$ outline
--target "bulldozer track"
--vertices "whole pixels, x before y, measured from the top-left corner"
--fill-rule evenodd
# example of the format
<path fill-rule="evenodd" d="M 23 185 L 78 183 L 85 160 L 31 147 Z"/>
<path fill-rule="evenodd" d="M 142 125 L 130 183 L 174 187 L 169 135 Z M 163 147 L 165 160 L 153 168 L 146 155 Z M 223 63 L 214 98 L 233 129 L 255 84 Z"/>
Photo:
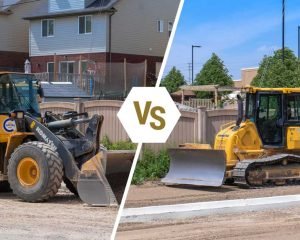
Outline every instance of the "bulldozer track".
<path fill-rule="evenodd" d="M 276 185 L 276 180 L 271 180 L 266 178 L 265 171 L 264 173 L 263 167 L 281 167 L 284 161 L 286 166 L 292 166 L 289 164 L 299 164 L 299 172 L 300 170 L 300 156 L 292 154 L 277 154 L 259 159 L 252 159 L 244 160 L 238 163 L 235 167 L 233 171 L 233 175 L 234 183 L 241 187 L 256 188 L 268 187 L 272 187 Z M 284 181 L 283 185 L 289 185 L 300 184 L 300 175 L 296 176 L 283 176 L 276 178 Z M 257 172 L 261 171 L 263 177 L 257 181 L 253 182 L 253 179 L 250 179 L 249 174 L 250 176 L 251 171 L 257 171 Z M 262 180 L 260 184 L 259 180 Z"/>

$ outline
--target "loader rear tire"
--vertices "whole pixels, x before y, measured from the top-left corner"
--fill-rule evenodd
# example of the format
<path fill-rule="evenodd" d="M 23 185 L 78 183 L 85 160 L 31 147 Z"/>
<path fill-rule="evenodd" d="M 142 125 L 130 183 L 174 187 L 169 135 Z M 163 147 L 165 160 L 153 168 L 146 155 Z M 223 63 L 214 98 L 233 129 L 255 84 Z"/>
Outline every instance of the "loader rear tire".
<path fill-rule="evenodd" d="M 42 142 L 30 142 L 22 145 L 17 148 L 12 155 L 9 161 L 8 168 L 8 179 L 14 194 L 15 194 L 22 199 L 28 202 L 39 202 L 44 201 L 55 195 L 60 187 L 63 176 L 63 163 L 57 152 L 52 149 L 49 145 Z"/>

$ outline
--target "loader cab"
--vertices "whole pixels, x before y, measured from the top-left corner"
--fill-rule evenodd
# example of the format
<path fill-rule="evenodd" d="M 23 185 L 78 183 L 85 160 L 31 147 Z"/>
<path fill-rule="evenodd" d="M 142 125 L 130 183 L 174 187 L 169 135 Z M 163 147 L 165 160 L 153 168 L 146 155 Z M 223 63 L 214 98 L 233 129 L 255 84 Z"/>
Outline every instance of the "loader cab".
<path fill-rule="evenodd" d="M 11 112 L 15 110 L 21 110 L 26 112 L 30 114 L 35 117 L 40 117 L 40 113 L 39 108 L 37 96 L 39 95 L 39 88 L 36 80 L 34 76 L 30 74 L 14 73 L 0 73 L 0 114 L 7 115 Z"/>

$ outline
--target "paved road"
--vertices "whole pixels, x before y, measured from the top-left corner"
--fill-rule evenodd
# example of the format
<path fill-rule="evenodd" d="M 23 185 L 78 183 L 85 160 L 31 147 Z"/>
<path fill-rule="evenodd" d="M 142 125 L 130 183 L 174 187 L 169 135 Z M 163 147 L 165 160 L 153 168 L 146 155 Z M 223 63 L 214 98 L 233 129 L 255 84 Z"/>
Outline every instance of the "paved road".
<path fill-rule="evenodd" d="M 169 219 L 163 218 L 147 222 L 131 223 L 124 223 L 120 224 L 117 236 L 118 240 L 127 240 L 144 239 L 148 240 L 161 239 L 193 239 L 216 240 L 250 240 L 254 239 L 275 240 L 288 239 L 286 240 L 300 239 L 300 203 L 292 203 L 284 206 L 274 205 L 274 208 L 271 207 L 247 211 L 229 211 L 207 214 L 203 216 L 191 217 L 182 216 Z M 264 189 L 242 189 L 235 186 L 224 186 L 220 188 L 194 187 L 167 187 L 155 182 L 139 186 L 132 186 L 129 192 L 128 199 L 126 204 L 126 208 L 188 203 L 215 201 L 276 196 L 280 196 L 300 194 L 300 186 L 277 187 Z"/>

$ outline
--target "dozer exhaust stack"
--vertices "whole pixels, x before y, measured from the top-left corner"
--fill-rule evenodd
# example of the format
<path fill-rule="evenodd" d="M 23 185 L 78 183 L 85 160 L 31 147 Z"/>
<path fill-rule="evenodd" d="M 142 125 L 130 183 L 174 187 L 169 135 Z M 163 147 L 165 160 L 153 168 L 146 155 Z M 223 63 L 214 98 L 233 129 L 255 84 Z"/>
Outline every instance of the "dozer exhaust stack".
<path fill-rule="evenodd" d="M 182 148 L 174 148 L 168 150 L 170 158 L 170 168 L 168 173 L 166 177 L 161 181 L 167 184 L 182 184 L 202 186 L 212 186 L 216 187 L 222 185 L 225 177 L 226 167 L 226 156 L 225 151 L 221 150 L 202 149 Z"/>

